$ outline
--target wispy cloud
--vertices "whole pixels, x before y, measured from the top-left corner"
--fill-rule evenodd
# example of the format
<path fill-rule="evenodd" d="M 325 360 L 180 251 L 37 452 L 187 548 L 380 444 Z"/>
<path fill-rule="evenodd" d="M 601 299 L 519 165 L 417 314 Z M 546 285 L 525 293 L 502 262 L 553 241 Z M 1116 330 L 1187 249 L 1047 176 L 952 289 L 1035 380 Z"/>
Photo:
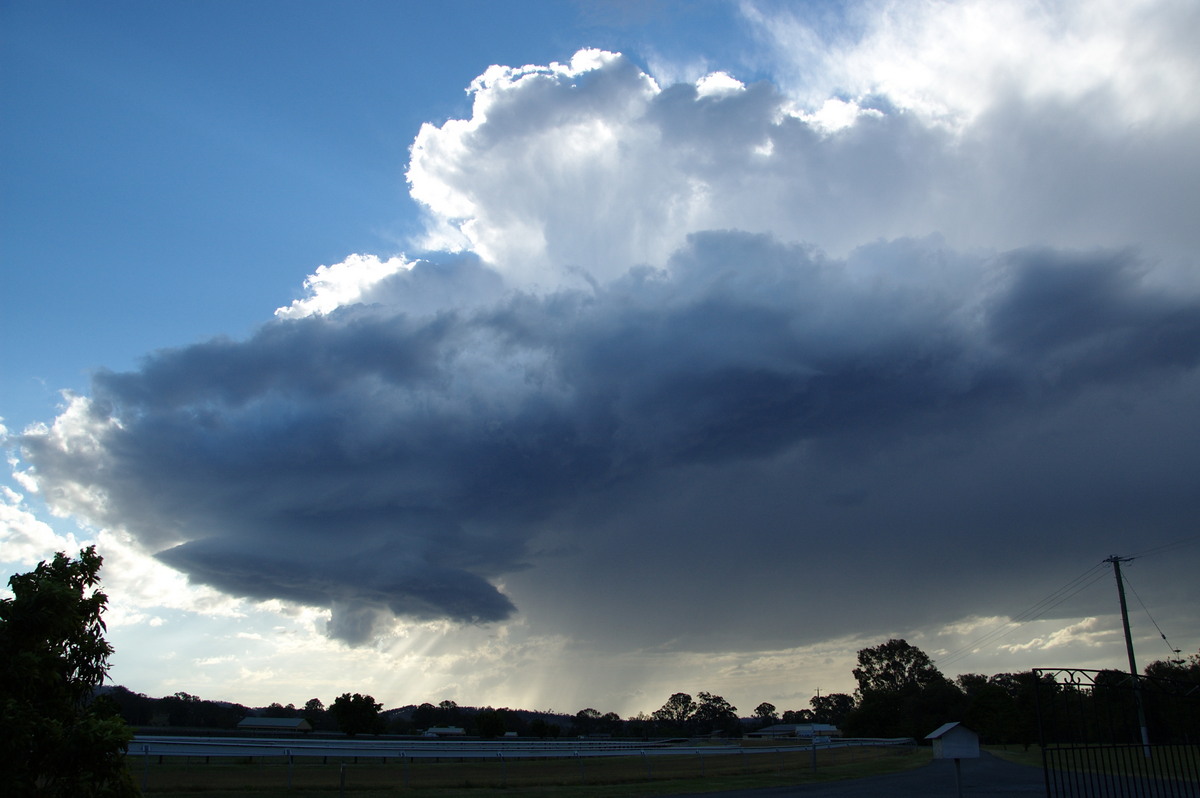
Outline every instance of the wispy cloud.
<path fill-rule="evenodd" d="M 1112 637 L 1116 632 L 1111 629 L 1098 629 L 1097 617 L 1088 617 L 1079 622 L 1063 627 L 1044 637 L 1037 637 L 1022 643 L 1000 645 L 1003 650 L 1011 652 L 1044 651 L 1074 645 L 1093 647 L 1098 645 L 1106 638 Z"/>

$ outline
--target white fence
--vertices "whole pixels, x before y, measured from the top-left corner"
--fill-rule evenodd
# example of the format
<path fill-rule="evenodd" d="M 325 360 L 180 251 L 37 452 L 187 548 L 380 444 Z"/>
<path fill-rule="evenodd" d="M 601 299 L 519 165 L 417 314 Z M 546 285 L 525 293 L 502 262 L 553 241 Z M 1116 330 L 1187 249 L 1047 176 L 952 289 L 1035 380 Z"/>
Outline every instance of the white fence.
<path fill-rule="evenodd" d="M 539 759 L 565 757 L 706 755 L 775 753 L 863 746 L 912 745 L 911 738 L 860 738 L 832 740 L 828 742 L 743 746 L 737 740 L 701 745 L 684 745 L 667 741 L 594 740 L 590 739 L 554 740 L 416 740 L 366 739 L 193 737 L 137 735 L 127 750 L 131 756 L 160 757 L 283 757 L 298 758 L 327 757 L 434 759 Z"/>
<path fill-rule="evenodd" d="M 819 762 L 856 761 L 859 747 L 875 748 L 867 757 L 878 756 L 881 749 L 915 745 L 911 739 L 845 739 L 813 744 L 800 741 L 741 744 L 738 740 L 698 743 L 682 740 L 555 740 L 507 739 L 493 741 L 291 737 L 283 738 L 187 737 L 141 735 L 127 749 L 145 795 L 229 789 L 230 779 L 234 782 L 234 794 L 251 789 L 292 789 L 295 779 L 313 796 L 345 796 L 347 788 L 358 789 L 494 785 L 508 787 L 510 775 L 521 784 L 594 784 L 677 778 L 705 778 L 712 774 L 748 773 L 765 768 L 780 773 L 793 769 L 817 771 Z"/>

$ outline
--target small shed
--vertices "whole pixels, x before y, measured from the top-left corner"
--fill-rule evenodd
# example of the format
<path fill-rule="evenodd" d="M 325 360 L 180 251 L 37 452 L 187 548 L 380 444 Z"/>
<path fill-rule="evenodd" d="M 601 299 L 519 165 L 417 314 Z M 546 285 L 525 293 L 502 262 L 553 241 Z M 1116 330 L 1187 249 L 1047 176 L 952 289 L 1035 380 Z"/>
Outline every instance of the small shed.
<path fill-rule="evenodd" d="M 253 731 L 296 732 L 312 732 L 312 727 L 306 719 L 293 717 L 282 718 L 264 717 L 245 717 L 238 724 L 238 730 Z"/>
<path fill-rule="evenodd" d="M 979 738 L 978 734 L 959 722 L 949 722 L 941 726 L 925 738 L 932 741 L 934 755 L 934 759 L 949 759 L 976 758 L 980 757 Z"/>

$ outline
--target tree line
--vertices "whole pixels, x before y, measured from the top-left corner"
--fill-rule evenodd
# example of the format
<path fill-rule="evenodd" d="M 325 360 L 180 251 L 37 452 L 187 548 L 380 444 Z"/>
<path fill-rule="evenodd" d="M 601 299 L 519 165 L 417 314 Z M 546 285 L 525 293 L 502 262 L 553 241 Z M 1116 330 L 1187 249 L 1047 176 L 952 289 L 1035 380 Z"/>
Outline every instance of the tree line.
<path fill-rule="evenodd" d="M 327 706 L 317 697 L 299 707 L 274 703 L 256 710 L 231 702 L 209 701 L 184 692 L 156 699 L 119 687 L 102 688 L 113 648 L 105 641 L 102 614 L 108 599 L 99 588 L 100 557 L 92 546 L 73 559 L 61 553 L 27 573 L 9 578 L 13 597 L 0 599 L 0 764 L 9 793 L 15 796 L 131 796 L 137 793 L 124 758 L 134 725 L 233 730 L 245 716 L 304 717 L 314 729 L 356 734 L 413 734 L 437 726 L 456 726 L 482 738 L 511 733 L 528 736 L 599 735 L 638 737 L 719 734 L 734 736 L 778 722 L 833 724 L 849 736 L 922 738 L 944 722 L 957 719 L 975 730 L 985 743 L 1033 743 L 1036 739 L 1039 694 L 1047 692 L 1052 710 L 1057 702 L 1082 700 L 1091 718 L 1100 709 L 1132 701 L 1129 675 L 1116 670 L 1099 673 L 1089 691 L 1035 672 L 943 676 L 927 653 L 899 638 L 858 651 L 854 695 L 838 693 L 812 697 L 807 708 L 778 713 L 774 705 L 762 701 L 746 719 L 724 697 L 708 692 L 672 694 L 657 711 L 625 718 L 588 707 L 572 715 L 511 709 L 460 707 L 451 699 L 385 711 L 371 695 L 342 693 Z M 1158 722 L 1191 721 L 1173 726 L 1193 736 L 1200 713 L 1200 652 L 1188 658 L 1157 661 L 1147 666 L 1139 700 L 1161 698 L 1166 710 Z"/>
<path fill-rule="evenodd" d="M 314 697 L 301 706 L 274 704 L 260 708 L 203 700 L 183 692 L 157 700 L 116 687 L 106 693 L 121 716 L 132 725 L 234 729 L 246 715 L 305 718 L 315 730 L 350 734 L 419 734 L 433 727 L 459 727 L 468 736 L 497 737 L 508 733 L 541 738 L 568 736 L 661 737 L 718 735 L 736 737 L 773 724 L 829 724 L 854 737 L 911 737 L 920 739 L 946 721 L 959 720 L 979 733 L 984 743 L 1029 745 L 1037 741 L 1037 690 L 1055 686 L 1032 672 L 960 675 L 953 679 L 944 676 L 926 652 L 900 638 L 860 650 L 852 673 L 858 686 L 853 694 L 833 693 L 812 697 L 809 707 L 780 711 L 771 703 L 761 702 L 750 716 L 742 716 L 724 697 L 708 692 L 671 694 L 658 710 L 624 718 L 589 707 L 572 714 L 505 708 L 459 706 L 452 699 L 385 710 L 370 695 L 344 693 L 327 704 Z M 1187 660 L 1154 661 L 1144 670 L 1148 676 L 1200 683 L 1200 652 Z M 1112 679 L 1127 679 L 1127 675 L 1114 670 Z"/>

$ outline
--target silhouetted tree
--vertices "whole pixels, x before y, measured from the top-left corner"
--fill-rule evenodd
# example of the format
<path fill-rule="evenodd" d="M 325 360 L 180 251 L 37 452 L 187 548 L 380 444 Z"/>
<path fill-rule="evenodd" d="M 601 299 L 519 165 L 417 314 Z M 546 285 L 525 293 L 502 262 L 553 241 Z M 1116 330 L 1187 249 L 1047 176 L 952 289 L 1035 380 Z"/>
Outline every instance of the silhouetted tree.
<path fill-rule="evenodd" d="M 964 674 L 957 677 L 956 681 L 965 698 L 966 705 L 962 720 L 980 735 L 981 740 L 986 743 L 1004 743 L 1016 741 L 1016 703 L 1014 697 L 1000 684 L 981 674 Z"/>
<path fill-rule="evenodd" d="M 736 708 L 720 696 L 701 691 L 698 695 L 699 700 L 692 715 L 692 723 L 699 731 L 723 731 L 727 733 L 733 733 L 738 730 L 739 722 L 736 712 Z"/>
<path fill-rule="evenodd" d="M 598 710 L 589 707 L 581 710 L 574 715 L 573 722 L 575 733 L 581 735 L 587 735 L 595 733 L 599 727 L 602 716 Z"/>
<path fill-rule="evenodd" d="M 114 686 L 106 693 L 118 708 L 121 715 L 129 725 L 137 726 L 149 724 L 153 715 L 155 700 L 143 694 L 133 692 L 122 686 Z"/>
<path fill-rule="evenodd" d="M 1158 743 L 1179 743 L 1200 739 L 1200 652 L 1185 659 L 1177 658 L 1152 663 L 1145 668 L 1146 678 L 1143 682 L 1143 698 L 1149 726 L 1150 739 Z"/>
<path fill-rule="evenodd" d="M 301 711 L 301 715 L 310 725 L 314 730 L 323 726 L 327 715 L 323 702 L 318 698 L 315 697 L 308 700 Z"/>
<path fill-rule="evenodd" d="M 443 725 L 447 726 L 456 725 L 460 725 L 462 721 L 462 713 L 456 702 L 452 700 L 447 699 L 439 702 L 436 715 L 438 725 Z"/>
<path fill-rule="evenodd" d="M 1015 673 L 1002 673 L 991 676 L 988 682 L 1002 688 L 1013 702 L 1013 716 L 1010 720 L 1012 725 L 1006 732 L 1005 742 L 1021 743 L 1026 749 L 1038 739 L 1037 716 L 1038 694 L 1039 690 L 1044 691 L 1049 699 L 1053 700 L 1057 692 L 1053 677 L 1047 674 L 1040 678 L 1031 671 Z"/>
<path fill-rule="evenodd" d="M 175 727 L 191 727 L 200 726 L 201 704 L 201 699 L 197 696 L 182 691 L 161 699 L 160 705 L 166 712 L 168 725 Z"/>
<path fill-rule="evenodd" d="M 925 652 L 903 640 L 892 639 L 876 647 L 864 648 L 858 652 L 858 666 L 852 671 L 859 685 L 857 707 L 845 720 L 844 730 L 853 736 L 912 737 L 919 739 L 942 723 L 960 716 L 963 709 L 963 695 L 959 689 L 942 675 Z"/>
<path fill-rule="evenodd" d="M 1180 682 L 1187 682 L 1200 684 L 1200 651 L 1184 659 L 1178 657 L 1152 662 L 1144 668 L 1144 675 L 1157 679 L 1167 679 Z"/>
<path fill-rule="evenodd" d="M 502 736 L 506 730 L 506 711 L 487 708 L 477 712 L 474 719 L 477 732 L 481 737 L 490 738 Z"/>
<path fill-rule="evenodd" d="M 768 702 L 762 702 L 755 708 L 754 712 L 763 727 L 773 724 L 778 720 L 776 706 Z"/>
<path fill-rule="evenodd" d="M 861 698 L 870 693 L 893 693 L 912 687 L 922 688 L 939 678 L 943 678 L 926 653 L 902 639 L 892 639 L 878 646 L 861 649 L 858 653 L 858 666 L 852 671 L 858 683 L 858 692 Z"/>
<path fill-rule="evenodd" d="M 653 719 L 675 731 L 681 731 L 685 729 L 696 711 L 696 704 L 689 693 L 675 693 L 670 696 L 661 708 L 652 713 Z"/>
<path fill-rule="evenodd" d="M 379 713 L 382 707 L 372 696 L 366 695 L 345 693 L 335 699 L 329 708 L 340 729 L 350 737 L 360 733 L 380 734 L 384 729 L 385 724 Z"/>
<path fill-rule="evenodd" d="M 529 733 L 533 736 L 540 738 L 558 738 L 561 734 L 561 730 L 559 726 L 549 723 L 543 718 L 539 718 L 534 719 L 530 724 Z"/>
<path fill-rule="evenodd" d="M 414 727 L 419 730 L 425 730 L 433 726 L 437 725 L 437 708 L 431 704 L 426 702 L 421 704 L 413 711 L 411 719 Z"/>
<path fill-rule="evenodd" d="M 300 712 L 295 708 L 294 704 L 289 703 L 286 707 L 276 702 L 272 702 L 263 712 L 264 717 L 273 718 L 290 718 L 299 716 Z"/>
<path fill-rule="evenodd" d="M 631 716 L 624 721 L 624 727 L 627 735 L 635 737 L 649 737 L 653 732 L 657 723 L 653 716 L 640 711 L 635 715 Z"/>
<path fill-rule="evenodd" d="M 50 563 L 43 561 L 32 572 L 12 576 L 8 582 L 14 597 L 0 600 L 0 772 L 8 796 L 128 796 L 138 794 L 125 762 L 125 752 L 132 735 L 113 700 L 93 702 L 93 695 L 106 676 L 112 648 L 104 637 L 105 625 L 101 617 L 108 599 L 98 586 L 102 559 L 93 546 L 81 551 L 77 560 L 58 552 Z"/>
<path fill-rule="evenodd" d="M 824 696 L 814 696 L 810 701 L 812 708 L 813 722 L 829 724 L 840 727 L 855 707 L 854 697 L 844 693 L 832 693 Z"/>

